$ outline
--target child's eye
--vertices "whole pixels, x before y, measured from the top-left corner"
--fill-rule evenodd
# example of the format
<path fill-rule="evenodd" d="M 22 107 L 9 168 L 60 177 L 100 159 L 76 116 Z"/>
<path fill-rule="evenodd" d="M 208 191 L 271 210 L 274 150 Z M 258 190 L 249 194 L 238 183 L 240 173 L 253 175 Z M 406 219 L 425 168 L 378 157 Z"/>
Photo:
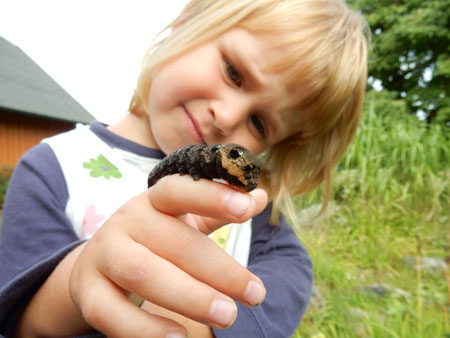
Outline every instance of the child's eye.
<path fill-rule="evenodd" d="M 266 135 L 266 132 L 263 123 L 260 118 L 256 115 L 252 115 L 251 117 L 251 121 L 256 130 L 259 132 L 264 139 Z"/>
<path fill-rule="evenodd" d="M 241 87 L 242 83 L 242 81 L 241 77 L 239 73 L 231 64 L 227 62 L 226 65 L 227 69 L 227 73 L 229 78 L 236 86 Z"/>

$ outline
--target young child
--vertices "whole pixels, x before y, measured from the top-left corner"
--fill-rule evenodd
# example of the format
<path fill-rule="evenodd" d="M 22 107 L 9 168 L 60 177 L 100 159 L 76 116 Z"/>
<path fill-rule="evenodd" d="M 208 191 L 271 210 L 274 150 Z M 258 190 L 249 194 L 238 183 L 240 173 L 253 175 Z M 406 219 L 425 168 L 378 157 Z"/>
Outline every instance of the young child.
<path fill-rule="evenodd" d="M 294 333 L 309 300 L 313 277 L 311 259 L 282 215 L 293 215 L 290 196 L 308 193 L 326 180 L 325 206 L 329 195 L 332 169 L 352 139 L 360 116 L 366 80 L 367 28 L 361 16 L 351 11 L 340 0 L 192 0 L 173 23 L 168 37 L 150 49 L 145 58 L 128 116 L 108 128 L 96 122 L 46 140 L 26 153 L 17 166 L 11 180 L 4 208 L 0 252 L 0 333 L 6 336 L 65 336 L 102 334 L 121 337 L 152 336 L 231 337 L 287 337 Z M 170 175 L 146 190 L 147 175 L 159 160 L 176 149 L 189 144 L 213 144 L 238 142 L 259 156 L 262 163 L 261 188 L 248 193 L 238 192 L 224 184 L 203 179 L 195 181 L 188 175 Z"/>

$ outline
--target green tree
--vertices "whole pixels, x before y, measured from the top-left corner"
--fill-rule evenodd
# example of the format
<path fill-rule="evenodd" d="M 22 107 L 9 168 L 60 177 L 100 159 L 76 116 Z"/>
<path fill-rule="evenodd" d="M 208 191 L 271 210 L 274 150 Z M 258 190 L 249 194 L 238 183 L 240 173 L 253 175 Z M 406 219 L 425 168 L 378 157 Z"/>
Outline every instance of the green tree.
<path fill-rule="evenodd" d="M 354 5 L 362 11 L 369 23 L 373 34 L 371 55 L 369 63 L 369 87 L 375 88 L 379 83 L 384 89 L 392 92 L 396 100 L 401 99 L 406 101 L 410 113 L 421 115 L 430 122 L 450 124 L 450 100 L 449 96 L 450 80 L 450 0 L 354 0 Z"/>

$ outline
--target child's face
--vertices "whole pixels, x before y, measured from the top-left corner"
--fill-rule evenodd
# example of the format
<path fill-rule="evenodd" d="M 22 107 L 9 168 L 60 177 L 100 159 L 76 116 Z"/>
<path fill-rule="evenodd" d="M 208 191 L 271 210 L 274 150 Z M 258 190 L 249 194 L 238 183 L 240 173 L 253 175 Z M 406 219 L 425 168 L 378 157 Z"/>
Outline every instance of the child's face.
<path fill-rule="evenodd" d="M 274 58 L 283 55 L 266 41 L 240 29 L 233 29 L 209 43 L 196 48 L 169 63 L 160 69 L 153 79 L 149 94 L 149 115 L 152 137 L 157 146 L 165 152 L 169 153 L 180 147 L 191 144 L 239 143 L 257 154 L 301 129 L 298 125 L 299 117 L 289 112 L 289 108 L 298 103 L 307 95 L 306 90 L 302 93 L 290 93 L 284 88 L 282 75 L 265 72 L 266 67 Z"/>

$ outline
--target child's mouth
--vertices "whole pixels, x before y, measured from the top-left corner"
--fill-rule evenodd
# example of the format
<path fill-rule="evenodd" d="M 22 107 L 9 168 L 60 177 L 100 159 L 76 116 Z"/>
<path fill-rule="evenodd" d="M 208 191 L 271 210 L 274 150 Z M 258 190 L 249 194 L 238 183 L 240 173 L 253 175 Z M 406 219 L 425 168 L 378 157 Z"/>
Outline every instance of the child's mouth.
<path fill-rule="evenodd" d="M 194 140 L 200 144 L 204 144 L 205 145 L 207 144 L 201 132 L 201 130 L 196 121 L 191 115 L 184 105 L 183 106 L 184 110 L 185 110 L 187 121 L 187 128 L 189 133 Z"/>

